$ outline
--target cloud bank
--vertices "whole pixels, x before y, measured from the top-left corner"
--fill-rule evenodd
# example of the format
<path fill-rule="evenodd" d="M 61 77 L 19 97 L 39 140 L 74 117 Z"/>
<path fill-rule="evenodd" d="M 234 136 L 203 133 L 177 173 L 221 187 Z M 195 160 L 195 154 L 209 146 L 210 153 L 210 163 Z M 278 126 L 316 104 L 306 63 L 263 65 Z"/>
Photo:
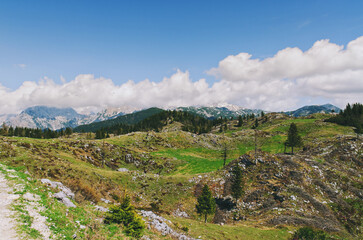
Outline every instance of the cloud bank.
<path fill-rule="evenodd" d="M 97 78 L 90 74 L 83 74 L 68 82 L 63 79 L 61 84 L 56 84 L 53 80 L 46 78 L 38 82 L 25 81 L 17 90 L 10 90 L 0 84 L 0 114 L 16 113 L 27 107 L 38 105 L 43 105 L 59 107 L 72 107 L 81 112 L 97 111 L 102 108 L 126 105 L 138 107 L 149 107 L 154 106 L 163 107 L 201 105 L 209 105 L 224 102 L 232 103 L 249 108 L 259 108 L 267 110 L 276 111 L 291 109 L 304 104 L 312 103 L 318 99 L 336 104 L 341 107 L 350 102 L 363 102 L 363 36 L 348 43 L 345 47 L 332 43 L 328 40 L 322 40 L 315 42 L 313 46 L 305 52 L 298 48 L 286 48 L 276 53 L 273 57 L 262 59 L 254 59 L 248 52 L 229 56 L 219 62 L 218 67 L 208 70 L 208 74 L 214 76 L 217 80 L 209 86 L 204 78 L 193 82 L 188 73 L 178 70 L 173 75 L 158 82 L 152 82 L 147 79 L 137 83 L 130 81 L 117 86 L 111 79 Z"/>

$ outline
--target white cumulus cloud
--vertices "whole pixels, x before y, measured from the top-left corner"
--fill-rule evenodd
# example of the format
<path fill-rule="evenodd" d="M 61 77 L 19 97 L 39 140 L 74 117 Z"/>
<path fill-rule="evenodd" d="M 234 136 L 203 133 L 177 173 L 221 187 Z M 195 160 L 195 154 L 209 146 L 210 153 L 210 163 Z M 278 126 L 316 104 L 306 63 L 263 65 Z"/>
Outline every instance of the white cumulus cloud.
<path fill-rule="evenodd" d="M 217 68 L 214 68 L 208 71 L 209 74 L 216 76 L 216 78 L 234 85 L 234 89 L 238 89 L 240 96 L 239 102 L 250 106 L 263 108 L 271 110 L 279 110 L 294 107 L 301 99 L 318 98 L 322 98 L 343 107 L 348 101 L 363 101 L 363 37 L 360 37 L 348 43 L 346 47 L 332 43 L 328 40 L 322 40 L 318 41 L 309 49 L 305 52 L 298 48 L 286 48 L 278 52 L 272 57 L 264 59 L 253 59 L 251 55 L 247 53 L 242 53 L 227 57 L 220 62 Z"/>
<path fill-rule="evenodd" d="M 144 108 L 154 106 L 163 107 L 199 105 L 209 105 L 227 102 L 250 108 L 259 108 L 274 111 L 278 111 L 292 109 L 303 104 L 314 104 L 314 100 L 330 102 L 342 107 L 349 102 L 363 102 L 363 37 L 360 37 L 343 46 L 332 43 L 328 40 L 322 40 L 315 42 L 311 48 L 305 51 L 298 48 L 286 48 L 279 51 L 272 57 L 263 59 L 254 59 L 250 53 L 241 53 L 229 56 L 219 62 L 218 67 L 208 70 L 208 74 L 215 76 L 216 81 L 209 86 L 204 78 L 193 82 L 188 73 L 178 70 L 171 77 L 166 77 L 157 83 L 147 79 L 140 82 L 129 81 L 119 85 L 115 84 L 112 80 L 101 77 L 97 78 L 90 74 L 83 74 L 68 82 L 62 77 L 60 85 L 45 77 L 39 82 L 26 81 L 17 89 L 11 90 L 0 84 L 0 114 L 9 113 L 17 113 L 29 106 L 42 105 L 61 107 L 72 107 L 81 112 L 97 111 L 106 107 L 118 107 L 124 105 Z"/>
<path fill-rule="evenodd" d="M 120 85 L 115 85 L 111 79 L 101 78 L 96 78 L 90 74 L 86 74 L 78 75 L 74 80 L 67 82 L 63 80 L 61 84 L 57 84 L 51 79 L 45 78 L 38 82 L 25 81 L 18 89 L 11 91 L 0 84 L 0 113 L 16 113 L 27 107 L 39 105 L 43 105 L 59 107 L 72 107 L 81 112 L 97 111 L 106 107 L 116 107 L 124 105 L 128 105 L 137 107 L 168 106 L 186 106 L 193 105 L 197 102 L 203 104 L 208 104 L 209 89 L 208 85 L 204 79 L 194 82 L 191 81 L 188 73 L 179 70 L 169 78 L 165 78 L 160 82 L 152 82 L 147 79 L 138 83 L 130 81 Z"/>

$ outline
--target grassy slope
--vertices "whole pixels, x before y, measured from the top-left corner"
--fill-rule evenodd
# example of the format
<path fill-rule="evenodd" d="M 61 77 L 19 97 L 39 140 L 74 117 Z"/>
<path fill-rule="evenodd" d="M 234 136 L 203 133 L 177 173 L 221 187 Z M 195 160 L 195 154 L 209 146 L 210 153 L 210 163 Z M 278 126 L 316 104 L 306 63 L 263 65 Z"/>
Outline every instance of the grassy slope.
<path fill-rule="evenodd" d="M 244 153 L 254 150 L 254 131 L 249 129 L 254 121 L 250 121 L 240 128 L 233 127 L 233 122 L 228 132 L 201 136 L 178 131 L 155 133 L 136 133 L 115 137 L 102 141 L 67 139 L 42 140 L 23 138 L 4 138 L 1 147 L 8 150 L 0 152 L 2 161 L 10 165 L 19 167 L 24 170 L 24 166 L 36 177 L 46 177 L 59 180 L 68 185 L 77 180 L 81 180 L 86 193 L 97 200 L 102 196 L 112 200 L 110 193 L 120 194 L 126 189 L 133 196 L 134 202 L 139 208 L 148 208 L 153 201 L 161 201 L 163 210 L 170 213 L 176 206 L 183 205 L 187 208 L 187 213 L 192 213 L 195 199 L 192 193 L 192 184 L 188 180 L 196 174 L 212 172 L 222 167 L 222 159 L 219 153 L 219 144 L 225 141 L 229 142 L 231 147 L 228 162 Z M 286 133 L 290 123 L 295 122 L 307 145 L 311 144 L 311 140 L 318 139 L 326 141 L 335 136 L 342 134 L 354 134 L 351 128 L 338 126 L 334 124 L 321 122 L 322 116 L 317 115 L 314 119 L 273 119 L 262 124 L 257 128 L 259 132 L 258 143 L 259 148 L 270 153 L 283 153 L 283 143 L 286 138 Z M 115 145 L 135 154 L 149 154 L 155 161 L 164 162 L 168 160 L 175 164 L 175 170 L 165 175 L 157 176 L 151 172 L 146 174 L 136 171 L 125 173 L 117 172 L 107 167 L 98 167 L 80 158 L 81 154 L 89 154 L 88 150 L 83 150 L 80 146 L 86 144 L 94 144 L 94 148 L 102 148 L 104 142 Z M 192 236 L 196 237 L 200 235 L 210 239 L 220 239 L 229 236 L 247 236 L 243 239 L 257 239 L 261 237 L 271 239 L 276 235 L 281 239 L 286 239 L 289 235 L 285 229 L 273 229 L 265 230 L 249 226 L 222 226 L 210 224 L 206 225 L 194 220 L 177 218 L 172 218 L 173 222 L 178 222 L 183 225 L 188 225 Z M 87 211 L 87 200 L 79 197 L 82 211 Z M 132 169 L 137 169 L 133 164 L 126 164 L 121 161 L 119 165 Z M 96 235 L 104 231 L 115 232 L 111 229 L 101 229 L 92 234 Z M 94 217 L 91 212 L 89 219 Z M 14 157 L 8 157 L 14 153 Z M 54 212 L 59 211 L 53 208 Z"/>
<path fill-rule="evenodd" d="M 145 141 L 146 137 L 146 133 L 139 133 L 128 136 L 126 135 L 105 140 L 110 143 L 134 149 L 136 151 L 148 152 L 157 159 L 172 159 L 178 166 L 174 174 L 192 174 L 205 173 L 215 171 L 223 167 L 223 160 L 221 154 L 219 145 L 224 139 L 230 146 L 227 163 L 241 155 L 254 151 L 254 131 L 249 129 L 253 122 L 252 120 L 240 128 L 231 127 L 232 129 L 222 133 L 215 133 L 223 140 L 217 141 L 217 144 L 212 144 L 210 140 L 197 136 L 198 141 L 195 141 L 191 134 L 183 132 L 168 132 L 156 133 L 155 141 Z M 309 145 L 312 140 L 328 140 L 338 135 L 354 134 L 351 128 L 323 122 L 324 115 L 315 115 L 315 118 L 293 119 L 292 118 L 271 120 L 265 123 L 261 123 L 257 129 L 258 133 L 257 138 L 257 145 L 260 150 L 271 153 L 284 153 L 284 143 L 289 126 L 292 122 L 296 123 L 305 145 Z M 209 148 L 199 142 L 209 142 Z M 164 146 L 160 143 L 167 143 L 173 147 Z M 148 148 L 148 143 L 153 148 Z"/>

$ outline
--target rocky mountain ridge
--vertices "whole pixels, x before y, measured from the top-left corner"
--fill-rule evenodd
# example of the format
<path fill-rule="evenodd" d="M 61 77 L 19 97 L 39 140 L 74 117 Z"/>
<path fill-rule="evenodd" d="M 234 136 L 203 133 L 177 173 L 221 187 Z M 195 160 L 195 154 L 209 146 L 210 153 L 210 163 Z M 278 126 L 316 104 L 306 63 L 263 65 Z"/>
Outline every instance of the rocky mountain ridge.
<path fill-rule="evenodd" d="M 318 113 L 327 113 L 325 114 L 334 113 L 339 113 L 339 112 L 341 109 L 331 104 L 326 104 L 322 105 L 311 105 L 302 107 L 296 110 L 292 111 L 285 112 L 285 114 L 296 117 L 307 116 L 311 114 Z"/>
<path fill-rule="evenodd" d="M 0 122 L 14 127 L 19 126 L 19 127 L 38 128 L 44 129 L 48 128 L 54 130 L 70 127 L 74 128 L 78 126 L 83 125 L 110 120 L 128 114 L 135 113 L 143 109 L 128 106 L 114 107 L 106 108 L 97 113 L 85 114 L 80 114 L 71 108 L 59 108 L 43 106 L 35 106 L 26 109 L 19 114 L 6 114 L 0 115 Z M 235 105 L 223 103 L 217 105 L 205 106 L 195 106 L 171 108 L 171 110 L 183 111 L 199 115 L 208 119 L 225 118 L 235 118 L 241 115 L 247 115 L 251 114 L 260 115 L 263 110 L 259 109 L 248 109 Z M 324 105 L 317 105 L 305 106 L 294 111 L 283 112 L 294 117 L 305 116 L 316 113 L 324 113 L 339 112 L 340 108 L 330 104 L 326 104 Z"/>
<path fill-rule="evenodd" d="M 126 106 L 121 107 L 117 108 L 106 108 L 96 114 L 92 113 L 88 115 L 84 114 L 80 114 L 76 112 L 73 108 L 61 108 L 42 106 L 35 106 L 26 109 L 16 116 L 15 114 L 9 115 L 0 115 L 0 121 L 10 126 L 17 127 L 15 126 L 21 127 L 36 128 L 56 130 L 61 129 L 68 127 L 73 128 L 80 125 L 103 121 L 137 111 L 139 109 Z"/>

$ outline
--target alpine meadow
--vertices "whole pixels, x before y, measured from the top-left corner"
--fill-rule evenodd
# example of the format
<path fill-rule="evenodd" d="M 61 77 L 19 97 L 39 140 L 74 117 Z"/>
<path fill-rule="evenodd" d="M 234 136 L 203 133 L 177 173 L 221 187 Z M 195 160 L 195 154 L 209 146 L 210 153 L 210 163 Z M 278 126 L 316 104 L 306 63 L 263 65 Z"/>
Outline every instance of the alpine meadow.
<path fill-rule="evenodd" d="M 363 238 L 363 15 L 363 2 L 350 0 L 344 1 L 221 1 L 217 0 L 203 1 L 118 1 L 114 0 L 46 1 L 3 0 L 0 6 L 0 239 L 9 240 L 34 239 L 141 240 L 260 240 L 354 240 Z"/>

